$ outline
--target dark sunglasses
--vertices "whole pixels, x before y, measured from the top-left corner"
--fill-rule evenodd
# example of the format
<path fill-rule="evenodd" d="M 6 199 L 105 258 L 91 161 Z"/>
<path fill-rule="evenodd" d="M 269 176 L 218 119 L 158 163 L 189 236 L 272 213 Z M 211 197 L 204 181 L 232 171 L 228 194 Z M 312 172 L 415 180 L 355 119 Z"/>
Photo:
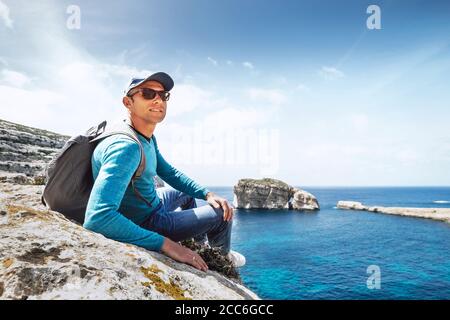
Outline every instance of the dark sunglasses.
<path fill-rule="evenodd" d="M 170 96 L 170 92 L 168 91 L 159 91 L 148 88 L 140 88 L 128 93 L 128 96 L 131 97 L 138 92 L 140 92 L 141 93 L 143 98 L 149 100 L 151 100 L 155 98 L 157 94 L 159 95 L 162 101 L 168 101 Z"/>

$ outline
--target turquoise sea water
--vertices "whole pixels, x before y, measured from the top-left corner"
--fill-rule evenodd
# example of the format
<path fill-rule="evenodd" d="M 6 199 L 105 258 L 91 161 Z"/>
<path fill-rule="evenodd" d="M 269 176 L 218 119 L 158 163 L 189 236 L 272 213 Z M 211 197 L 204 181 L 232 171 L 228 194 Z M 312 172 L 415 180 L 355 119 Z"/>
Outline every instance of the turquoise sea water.
<path fill-rule="evenodd" d="M 450 224 L 432 220 L 356 211 L 339 210 L 334 208 L 339 200 L 349 200 L 360 201 L 368 205 L 425 207 L 450 207 L 450 188 L 435 187 L 379 188 L 313 188 L 301 187 L 317 197 L 322 210 L 312 213 L 283 210 L 236 210 L 232 239 L 232 247 L 246 256 L 247 265 L 240 270 L 244 284 L 265 299 L 450 299 Z M 373 274 L 366 271 L 370 265 L 378 265 L 380 272 L 380 289 L 369 289 L 366 281 Z M 233 197 L 232 187 L 210 187 L 212 191 L 232 201 Z"/>

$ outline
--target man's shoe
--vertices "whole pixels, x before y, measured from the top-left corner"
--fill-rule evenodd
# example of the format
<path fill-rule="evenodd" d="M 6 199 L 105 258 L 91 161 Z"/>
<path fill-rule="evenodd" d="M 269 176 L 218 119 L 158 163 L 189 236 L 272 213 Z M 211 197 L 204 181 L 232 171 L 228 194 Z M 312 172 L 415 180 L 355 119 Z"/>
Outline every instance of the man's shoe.
<path fill-rule="evenodd" d="M 236 267 L 236 268 L 244 266 L 246 263 L 246 258 L 241 254 L 240 253 L 233 250 L 230 250 L 226 257 L 230 260 L 234 267 Z"/>

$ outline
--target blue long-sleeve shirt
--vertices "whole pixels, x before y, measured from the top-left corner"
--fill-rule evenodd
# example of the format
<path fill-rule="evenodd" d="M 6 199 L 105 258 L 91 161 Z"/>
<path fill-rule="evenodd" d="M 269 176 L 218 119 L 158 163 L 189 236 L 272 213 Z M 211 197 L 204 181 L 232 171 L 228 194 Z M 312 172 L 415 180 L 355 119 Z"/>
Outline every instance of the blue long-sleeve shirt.
<path fill-rule="evenodd" d="M 135 187 L 148 202 L 154 199 L 150 207 L 136 195 L 129 183 L 140 162 L 140 153 L 138 144 L 130 138 L 124 135 L 117 134 L 106 138 L 99 143 L 93 153 L 91 162 L 94 180 L 95 180 L 87 206 L 84 227 L 92 231 L 100 233 L 106 237 L 122 242 L 134 244 L 150 250 L 160 251 L 163 243 L 164 237 L 155 232 L 145 229 L 140 226 L 152 213 L 159 205 L 160 200 L 157 196 L 154 184 L 154 176 L 157 175 L 174 188 L 196 198 L 205 199 L 208 190 L 201 186 L 168 163 L 160 153 L 155 139 L 148 139 L 138 134 L 146 159 L 146 167 L 141 177 L 134 182 Z"/>

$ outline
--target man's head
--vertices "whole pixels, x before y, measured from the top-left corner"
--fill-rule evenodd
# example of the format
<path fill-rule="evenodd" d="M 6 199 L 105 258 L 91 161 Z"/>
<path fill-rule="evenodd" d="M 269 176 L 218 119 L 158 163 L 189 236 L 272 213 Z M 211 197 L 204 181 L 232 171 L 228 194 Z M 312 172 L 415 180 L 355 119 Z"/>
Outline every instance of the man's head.
<path fill-rule="evenodd" d="M 136 120 L 150 124 L 155 124 L 160 122 L 165 118 L 167 105 L 167 101 L 170 95 L 169 91 L 173 88 L 174 83 L 171 77 L 167 73 L 159 72 L 144 78 L 132 78 L 124 92 L 123 103 L 128 110 L 129 115 L 132 120 Z"/>

